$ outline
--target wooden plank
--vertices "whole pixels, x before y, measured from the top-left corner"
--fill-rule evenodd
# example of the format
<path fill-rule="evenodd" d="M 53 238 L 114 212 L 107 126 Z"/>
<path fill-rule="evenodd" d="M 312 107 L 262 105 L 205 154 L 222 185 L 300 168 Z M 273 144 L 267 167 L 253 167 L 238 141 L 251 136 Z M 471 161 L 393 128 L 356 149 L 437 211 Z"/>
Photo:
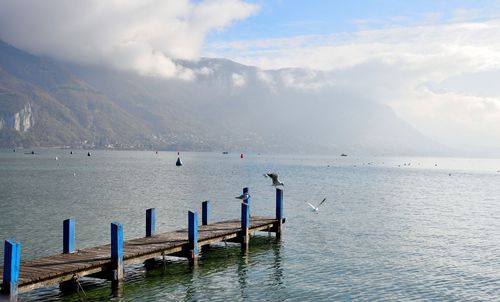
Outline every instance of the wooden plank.
<path fill-rule="evenodd" d="M 63 262 L 56 260 L 48 259 L 42 264 L 40 264 L 36 266 L 33 267 L 38 268 L 43 268 L 44 270 L 48 270 L 53 271 L 53 272 L 62 274 L 67 273 L 78 270 L 80 268 L 78 267 L 85 268 L 87 265 L 84 263 L 86 262 L 78 261 Z M 92 261 L 95 262 L 97 261 Z"/>
<path fill-rule="evenodd" d="M 19 291 L 20 293 L 24 292 L 28 292 L 35 289 L 40 288 L 46 287 L 52 285 L 71 280 L 72 279 L 74 275 L 72 274 L 65 274 L 67 275 L 63 275 L 49 278 L 30 283 L 19 287 Z M 98 267 L 100 268 L 95 268 L 86 270 L 78 273 L 77 275 L 81 277 L 101 272 L 103 269 L 103 267 Z"/>

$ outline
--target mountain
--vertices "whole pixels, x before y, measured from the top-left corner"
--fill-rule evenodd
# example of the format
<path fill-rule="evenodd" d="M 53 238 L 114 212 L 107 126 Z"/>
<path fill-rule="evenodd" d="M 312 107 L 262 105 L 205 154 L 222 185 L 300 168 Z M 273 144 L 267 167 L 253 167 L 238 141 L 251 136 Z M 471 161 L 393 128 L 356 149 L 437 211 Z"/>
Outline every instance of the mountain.
<path fill-rule="evenodd" d="M 396 116 L 390 107 L 344 92 L 334 86 L 328 73 L 302 69 L 263 70 L 222 59 L 201 58 L 198 62 L 179 61 L 175 62 L 192 75 L 190 80 L 170 79 L 140 75 L 134 72 L 108 69 L 100 66 L 81 66 L 32 55 L 0 41 L 0 147 L 25 146 L 53 146 L 133 148 L 181 150 L 239 150 L 259 152 L 277 152 L 292 153 L 299 152 L 322 153 L 326 152 L 368 154 L 428 154 L 442 151 L 443 147 L 428 139 Z"/>
<path fill-rule="evenodd" d="M 120 144 L 124 146 L 149 142 L 151 137 L 151 131 L 138 120 L 83 81 L 72 75 L 60 64 L 49 59 L 36 57 L 22 52 L 1 42 L 0 47 L 0 120 L 4 121 L 0 131 L 0 147 L 21 146 L 27 147 L 36 146 L 93 145 L 104 146 L 111 143 Z M 24 110 L 24 117 L 27 122 L 24 127 L 16 127 L 15 123 L 9 122 L 15 120 L 23 108 L 29 108 L 29 111 Z"/>

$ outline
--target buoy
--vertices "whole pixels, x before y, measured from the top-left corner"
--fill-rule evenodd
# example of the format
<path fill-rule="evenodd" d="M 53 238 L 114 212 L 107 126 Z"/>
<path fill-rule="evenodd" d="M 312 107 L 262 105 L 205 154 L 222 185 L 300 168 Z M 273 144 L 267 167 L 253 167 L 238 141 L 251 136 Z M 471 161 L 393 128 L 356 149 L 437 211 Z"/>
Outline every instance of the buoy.
<path fill-rule="evenodd" d="M 58 159 L 57 155 L 55 158 L 56 162 Z"/>
<path fill-rule="evenodd" d="M 90 158 L 91 154 L 89 151 L 87 155 L 88 156 L 89 156 Z"/>
<path fill-rule="evenodd" d="M 73 154 L 73 151 L 70 151 L 70 154 Z"/>
<path fill-rule="evenodd" d="M 182 166 L 182 162 L 179 156 L 176 162 L 176 166 Z"/>
<path fill-rule="evenodd" d="M 244 157 L 243 153 L 241 153 L 240 156 L 241 159 L 245 158 Z"/>
<path fill-rule="evenodd" d="M 13 149 L 13 152 L 16 152 L 16 149 Z"/>
<path fill-rule="evenodd" d="M 158 151 L 156 151 L 156 154 L 158 154 Z"/>

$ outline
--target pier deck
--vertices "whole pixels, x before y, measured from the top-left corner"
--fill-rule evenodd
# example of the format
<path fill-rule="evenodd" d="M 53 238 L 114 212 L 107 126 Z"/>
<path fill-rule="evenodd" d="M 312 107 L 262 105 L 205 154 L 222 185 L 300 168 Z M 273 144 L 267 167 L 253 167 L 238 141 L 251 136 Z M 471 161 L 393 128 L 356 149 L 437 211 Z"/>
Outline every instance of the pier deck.
<path fill-rule="evenodd" d="M 20 262 L 18 285 L 18 292 L 26 292 L 34 289 L 57 284 L 77 278 L 94 274 L 112 271 L 114 267 L 111 255 L 111 244 L 77 250 L 73 253 L 61 254 Z M 152 236 L 123 241 L 123 265 L 130 264 L 165 255 L 179 255 L 192 249 L 188 239 L 188 228 L 174 231 L 156 234 Z M 236 219 L 198 226 L 198 246 L 239 238 L 243 236 L 240 220 Z M 248 229 L 250 234 L 260 231 L 273 231 L 280 221 L 279 219 L 264 217 L 251 217 Z M 3 265 L 0 269 L 0 284 L 3 284 Z"/>
<path fill-rule="evenodd" d="M 188 227 L 174 231 L 160 233 L 156 233 L 156 212 L 155 208 L 146 209 L 146 224 L 145 237 L 123 241 L 123 225 L 116 221 L 110 223 L 111 231 L 110 244 L 76 250 L 75 227 L 76 221 L 73 217 L 63 221 L 63 246 L 61 254 L 25 261 L 21 261 L 21 243 L 13 239 L 5 240 L 4 257 L 4 265 L 0 267 L 0 301 L 7 296 L 9 301 L 16 301 L 19 293 L 60 283 L 61 290 L 75 290 L 79 278 L 87 276 L 111 280 L 114 289 L 118 294 L 123 291 L 124 266 L 128 264 L 140 262 L 158 257 L 169 256 L 187 257 L 191 263 L 195 263 L 199 253 L 199 248 L 218 242 L 233 241 L 241 243 L 242 249 L 247 250 L 250 236 L 258 231 L 276 232 L 276 238 L 281 238 L 282 226 L 285 221 L 283 214 L 283 190 L 276 187 L 276 207 L 275 218 L 250 216 L 251 199 L 248 188 L 243 188 L 241 207 L 241 218 L 218 222 L 210 223 L 210 201 L 203 201 L 202 206 L 201 226 L 199 223 L 197 211 L 188 211 Z"/>

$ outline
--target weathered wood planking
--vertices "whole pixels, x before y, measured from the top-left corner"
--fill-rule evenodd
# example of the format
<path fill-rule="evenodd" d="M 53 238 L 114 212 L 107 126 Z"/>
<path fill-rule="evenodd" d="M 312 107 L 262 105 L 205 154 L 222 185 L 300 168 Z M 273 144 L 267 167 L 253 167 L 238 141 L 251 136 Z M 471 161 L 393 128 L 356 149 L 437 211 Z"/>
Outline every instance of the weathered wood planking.
<path fill-rule="evenodd" d="M 74 253 L 68 254 L 60 254 L 32 260 L 21 262 L 18 289 L 20 293 L 70 280 L 74 277 L 79 277 L 112 270 L 111 251 L 111 246 L 108 244 L 90 248 L 78 250 Z M 174 231 L 158 234 L 147 237 L 123 241 L 123 263 L 128 264 L 152 258 L 186 251 L 190 249 L 187 228 Z M 201 246 L 232 239 L 242 235 L 241 221 L 237 219 L 198 226 L 198 246 Z M 249 232 L 254 233 L 258 231 L 273 231 L 280 222 L 276 219 L 263 217 L 251 217 L 250 222 Z M 3 269 L 0 265 L 0 284 L 2 284 Z"/>

